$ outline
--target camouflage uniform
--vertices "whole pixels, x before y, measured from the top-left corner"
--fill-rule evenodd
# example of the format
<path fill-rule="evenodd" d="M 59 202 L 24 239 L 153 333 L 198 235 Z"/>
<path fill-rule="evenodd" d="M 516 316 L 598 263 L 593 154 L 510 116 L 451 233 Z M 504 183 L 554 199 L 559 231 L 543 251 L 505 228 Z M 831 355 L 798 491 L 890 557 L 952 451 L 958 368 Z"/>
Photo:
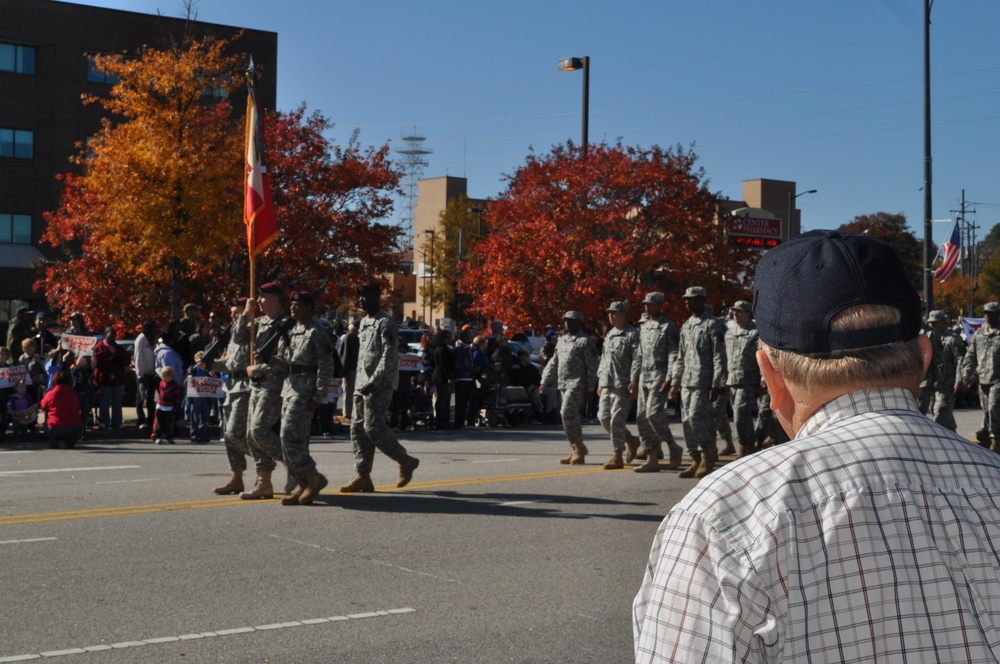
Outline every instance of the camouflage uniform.
<path fill-rule="evenodd" d="M 353 445 L 356 469 L 360 473 L 371 473 L 376 448 L 397 462 L 401 462 L 408 454 L 393 434 L 386 421 L 386 417 L 399 376 L 398 341 L 398 331 L 395 321 L 382 310 L 373 316 L 367 314 L 359 324 L 359 352 L 353 410 L 350 431 Z M 367 384 L 373 388 L 366 396 L 360 392 Z"/>
<path fill-rule="evenodd" d="M 566 333 L 559 337 L 555 353 L 544 369 L 541 384 L 547 386 L 557 385 L 562 397 L 561 414 L 564 430 L 571 446 L 582 442 L 583 438 L 580 410 L 588 394 L 596 390 L 598 360 L 596 348 L 592 340 L 581 330 L 574 335 Z"/>
<path fill-rule="evenodd" d="M 984 437 L 1000 435 L 1000 388 L 996 388 L 1000 380 L 1000 328 L 992 328 L 984 324 L 974 335 L 963 363 L 963 376 L 972 380 L 978 380 L 982 407 L 984 412 L 984 424 L 983 431 Z"/>
<path fill-rule="evenodd" d="M 250 450 L 247 439 L 247 424 L 251 387 L 246 371 L 249 361 L 249 348 L 250 330 L 242 313 L 233 324 L 225 359 L 216 359 L 209 369 L 214 372 L 226 373 L 228 377 L 226 384 L 226 396 L 223 406 L 225 423 L 224 442 L 231 468 L 246 467 L 246 454 L 253 454 L 256 462 L 256 450 Z"/>
<path fill-rule="evenodd" d="M 673 368 L 671 384 L 682 388 L 682 419 L 685 441 L 690 454 L 715 448 L 715 432 L 714 411 L 708 397 L 709 390 L 723 387 L 726 375 L 726 362 L 724 338 L 724 328 L 720 321 L 706 311 L 700 316 L 691 316 L 681 327 L 678 356 Z"/>
<path fill-rule="evenodd" d="M 756 359 L 759 335 L 755 324 L 751 321 L 744 329 L 735 324 L 726 333 L 725 338 L 728 372 L 727 384 L 732 395 L 735 426 L 739 443 L 745 452 L 751 452 L 756 446 L 755 424 L 752 413 L 760 391 L 761 374 Z"/>
<path fill-rule="evenodd" d="M 675 365 L 679 347 L 680 333 L 676 325 L 664 314 L 656 320 L 648 319 L 643 323 L 640 334 L 639 352 L 633 365 L 633 379 L 638 388 L 637 423 L 642 446 L 647 452 L 654 449 L 659 442 L 666 442 L 672 449 L 676 444 L 669 427 L 669 417 L 667 412 L 668 390 L 659 391 L 664 382 L 670 383 L 671 370 Z"/>
<path fill-rule="evenodd" d="M 931 412 L 931 417 L 938 423 L 953 431 L 957 431 L 957 424 L 954 417 L 953 411 L 955 399 L 955 390 L 960 382 L 959 372 L 966 352 L 966 344 L 962 338 L 947 328 L 940 337 L 942 347 L 941 360 L 937 367 L 937 384 Z"/>
<path fill-rule="evenodd" d="M 252 451 L 257 450 L 254 454 L 256 469 L 260 471 L 273 471 L 277 461 L 283 458 L 280 438 L 274 429 L 281 419 L 282 401 L 281 395 L 285 376 L 282 366 L 259 365 L 263 375 L 251 381 L 251 390 L 247 423 L 247 438 Z M 266 316 L 259 319 L 254 348 L 260 348 L 264 342 L 276 332 L 276 326 L 286 318 L 288 314 L 282 313 L 278 318 L 272 319 Z M 282 340 L 278 345 L 276 355 L 287 341 Z"/>
<path fill-rule="evenodd" d="M 612 328 L 605 337 L 602 355 L 597 370 L 597 385 L 602 389 L 599 401 L 599 418 L 603 427 L 610 433 L 613 450 L 625 451 L 626 442 L 631 436 L 626 424 L 631 404 L 628 388 L 632 378 L 632 370 L 639 347 L 639 332 L 628 323 L 624 329 Z"/>
<path fill-rule="evenodd" d="M 926 323 L 923 323 L 921 333 L 931 341 L 932 351 L 932 360 L 920 385 L 918 396 L 918 402 L 921 413 L 926 415 L 930 412 L 939 381 L 938 370 L 943 352 L 941 338 L 937 331 Z"/>
<path fill-rule="evenodd" d="M 309 452 L 309 439 L 314 411 L 309 408 L 310 402 L 325 403 L 333 371 L 333 344 L 330 335 L 318 319 L 312 318 L 304 324 L 297 324 L 289 331 L 287 341 L 280 343 L 270 366 L 279 366 L 279 372 L 286 376 L 281 393 L 282 397 L 280 439 L 283 458 L 289 473 L 300 485 L 304 484 L 309 471 L 317 467 Z"/>

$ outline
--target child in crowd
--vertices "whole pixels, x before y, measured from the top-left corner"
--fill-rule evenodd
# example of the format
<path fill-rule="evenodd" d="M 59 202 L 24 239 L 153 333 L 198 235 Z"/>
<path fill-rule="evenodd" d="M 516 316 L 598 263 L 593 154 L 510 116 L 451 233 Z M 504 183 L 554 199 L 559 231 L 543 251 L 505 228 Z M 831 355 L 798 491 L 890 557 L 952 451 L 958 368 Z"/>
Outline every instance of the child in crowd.
<path fill-rule="evenodd" d="M 175 370 L 169 366 L 163 366 L 160 371 L 161 381 L 158 389 L 157 404 L 154 427 L 152 436 L 155 444 L 159 445 L 166 444 L 174 444 L 174 435 L 176 418 L 180 411 L 182 398 L 180 386 L 175 382 Z"/>
<path fill-rule="evenodd" d="M 7 408 L 12 424 L 12 431 L 16 440 L 23 441 L 30 425 L 34 424 L 37 414 L 37 405 L 35 400 L 28 392 L 25 381 L 19 380 L 16 384 L 13 395 L 11 395 L 7 403 Z"/>
<path fill-rule="evenodd" d="M 208 428 L 212 402 L 218 400 L 213 396 L 201 396 L 195 397 L 187 396 L 190 409 L 190 439 L 192 443 L 209 443 Z M 215 377 L 213 373 L 199 367 L 199 363 L 204 355 L 204 351 L 198 351 L 195 355 L 195 363 L 188 369 L 189 378 Z"/>
<path fill-rule="evenodd" d="M 46 432 L 50 448 L 58 448 L 59 440 L 64 440 L 67 449 L 73 449 L 83 434 L 83 427 L 78 398 L 72 387 L 72 379 L 69 370 L 60 369 L 52 375 L 52 385 L 41 400 L 41 409 L 45 412 Z"/>
<path fill-rule="evenodd" d="M 94 379 L 94 374 L 90 356 L 83 355 L 77 358 L 72 370 L 72 376 L 73 388 L 78 398 L 84 426 L 88 428 L 93 426 L 94 422 L 92 408 L 92 401 L 95 388 Z"/>

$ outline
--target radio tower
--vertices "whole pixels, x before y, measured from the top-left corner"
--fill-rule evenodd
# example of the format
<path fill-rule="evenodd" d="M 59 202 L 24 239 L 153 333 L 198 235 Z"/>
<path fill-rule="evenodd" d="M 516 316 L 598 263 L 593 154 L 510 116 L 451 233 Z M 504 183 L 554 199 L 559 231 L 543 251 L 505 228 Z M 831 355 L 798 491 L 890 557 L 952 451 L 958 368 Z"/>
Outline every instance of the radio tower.
<path fill-rule="evenodd" d="M 401 223 L 404 241 L 408 243 L 412 240 L 415 209 L 418 195 L 418 183 L 428 162 L 425 156 L 433 152 L 422 145 L 426 137 L 414 133 L 401 137 L 406 146 L 395 151 L 402 156 L 401 163 L 404 170 L 404 186 L 405 194 L 404 213 Z"/>

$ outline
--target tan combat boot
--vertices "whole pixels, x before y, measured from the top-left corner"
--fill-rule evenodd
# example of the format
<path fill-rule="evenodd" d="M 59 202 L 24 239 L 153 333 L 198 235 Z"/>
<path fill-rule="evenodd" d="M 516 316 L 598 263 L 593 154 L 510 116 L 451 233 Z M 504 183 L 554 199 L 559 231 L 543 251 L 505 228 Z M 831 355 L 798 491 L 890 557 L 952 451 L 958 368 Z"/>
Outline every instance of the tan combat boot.
<path fill-rule="evenodd" d="M 715 465 L 718 460 L 718 449 L 714 446 L 703 451 L 703 455 L 702 462 L 695 474 L 695 478 L 700 478 L 705 476 L 714 470 Z"/>
<path fill-rule="evenodd" d="M 660 468 L 659 461 L 656 459 L 655 454 L 647 454 L 646 461 L 641 465 L 633 469 L 635 473 L 650 473 L 659 472 Z"/>
<path fill-rule="evenodd" d="M 419 459 L 407 455 L 406 457 L 399 461 L 399 474 L 397 482 L 397 488 L 403 488 L 411 481 L 414 471 L 419 465 Z"/>
<path fill-rule="evenodd" d="M 571 443 L 571 452 L 567 457 L 559 459 L 559 463 L 565 465 L 570 464 L 576 453 L 576 445 Z"/>
<path fill-rule="evenodd" d="M 627 451 L 625 459 L 625 463 L 630 463 L 636 458 L 640 442 L 639 438 L 630 434 L 626 440 Z"/>
<path fill-rule="evenodd" d="M 311 504 L 320 491 L 328 485 L 328 481 L 326 477 L 314 469 L 308 472 L 305 486 L 298 496 L 298 504 L 303 505 L 307 505 Z"/>
<path fill-rule="evenodd" d="M 299 505 L 299 498 L 306 486 L 305 483 L 297 483 L 293 489 L 285 494 L 281 499 L 281 504 L 287 506 Z"/>
<path fill-rule="evenodd" d="M 674 442 L 670 441 L 668 443 L 670 455 L 669 465 L 667 467 L 668 470 L 673 470 L 679 467 L 683 458 L 683 448 Z"/>
<path fill-rule="evenodd" d="M 622 452 L 618 450 L 615 450 L 610 460 L 603 465 L 603 469 L 608 470 L 620 469 L 624 468 L 624 461 Z"/>
<path fill-rule="evenodd" d="M 585 457 L 589 452 L 589 451 L 582 441 L 573 446 L 574 451 L 570 458 L 569 464 L 574 465 L 581 465 L 585 464 Z"/>
<path fill-rule="evenodd" d="M 246 465 L 241 465 L 232 469 L 232 475 L 227 483 L 213 490 L 215 494 L 222 495 L 238 494 L 244 491 L 243 473 L 246 469 Z"/>
<path fill-rule="evenodd" d="M 274 493 L 271 481 L 271 472 L 258 470 L 256 483 L 251 492 L 245 492 L 240 494 L 240 499 L 245 500 L 268 499 L 273 498 Z"/>
<path fill-rule="evenodd" d="M 370 477 L 370 474 L 366 472 L 359 472 L 355 478 L 348 484 L 343 486 L 338 490 L 342 493 L 374 492 L 375 488 Z"/>
<path fill-rule="evenodd" d="M 692 463 L 685 470 L 678 472 L 678 477 L 685 478 L 693 478 L 698 471 L 702 460 L 702 452 L 692 452 Z"/>
<path fill-rule="evenodd" d="M 294 491 L 298 484 L 294 477 L 289 473 L 287 476 L 283 491 L 284 495 L 290 495 Z"/>

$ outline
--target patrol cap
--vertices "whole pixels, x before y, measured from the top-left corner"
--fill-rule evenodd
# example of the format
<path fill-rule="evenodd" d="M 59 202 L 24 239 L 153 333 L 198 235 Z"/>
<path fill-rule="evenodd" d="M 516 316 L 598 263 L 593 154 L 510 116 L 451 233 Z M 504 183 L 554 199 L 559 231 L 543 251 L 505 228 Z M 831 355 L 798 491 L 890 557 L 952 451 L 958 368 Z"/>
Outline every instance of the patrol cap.
<path fill-rule="evenodd" d="M 276 282 L 269 282 L 259 286 L 258 291 L 261 294 L 276 294 L 281 295 L 283 291 L 280 285 Z"/>
<path fill-rule="evenodd" d="M 309 291 L 294 291 L 291 295 L 291 301 L 296 302 L 310 306 L 314 306 L 315 302 L 314 296 Z"/>
<path fill-rule="evenodd" d="M 684 295 L 681 297 L 684 299 L 689 299 L 698 297 L 707 298 L 707 292 L 705 288 L 698 286 L 693 286 L 687 288 Z"/>
<path fill-rule="evenodd" d="M 739 300 L 734 303 L 731 308 L 734 311 L 739 311 L 752 312 L 753 310 L 752 304 L 748 301 L 744 300 Z"/>
<path fill-rule="evenodd" d="M 987 312 L 994 312 L 992 313 L 1000 312 L 1000 302 L 989 302 L 984 305 L 983 309 L 984 313 Z"/>
<path fill-rule="evenodd" d="M 896 253 L 886 244 L 871 237 L 827 230 L 814 230 L 798 236 L 766 252 L 759 261 L 754 279 L 754 312 L 760 339 L 774 348 L 800 353 L 827 353 L 831 351 L 865 348 L 915 339 L 921 328 L 920 299 Z M 859 330 L 836 332 L 830 330 L 831 321 L 841 312 L 852 307 L 865 304 L 891 306 L 901 311 L 901 323 Z"/>
<path fill-rule="evenodd" d="M 661 292 L 651 292 L 646 295 L 644 299 L 643 304 L 662 304 L 665 300 L 665 295 Z"/>
<path fill-rule="evenodd" d="M 623 301 L 613 301 L 606 310 L 608 312 L 614 312 L 627 313 L 629 309 L 628 304 Z"/>
<path fill-rule="evenodd" d="M 927 318 L 928 322 L 935 322 L 942 321 L 946 323 L 949 322 L 949 318 L 947 314 L 942 310 L 933 310 L 928 314 Z"/>
<path fill-rule="evenodd" d="M 563 317 L 563 320 L 574 320 L 578 321 L 583 322 L 584 318 L 582 313 L 578 311 L 571 311 L 566 312 Z"/>

